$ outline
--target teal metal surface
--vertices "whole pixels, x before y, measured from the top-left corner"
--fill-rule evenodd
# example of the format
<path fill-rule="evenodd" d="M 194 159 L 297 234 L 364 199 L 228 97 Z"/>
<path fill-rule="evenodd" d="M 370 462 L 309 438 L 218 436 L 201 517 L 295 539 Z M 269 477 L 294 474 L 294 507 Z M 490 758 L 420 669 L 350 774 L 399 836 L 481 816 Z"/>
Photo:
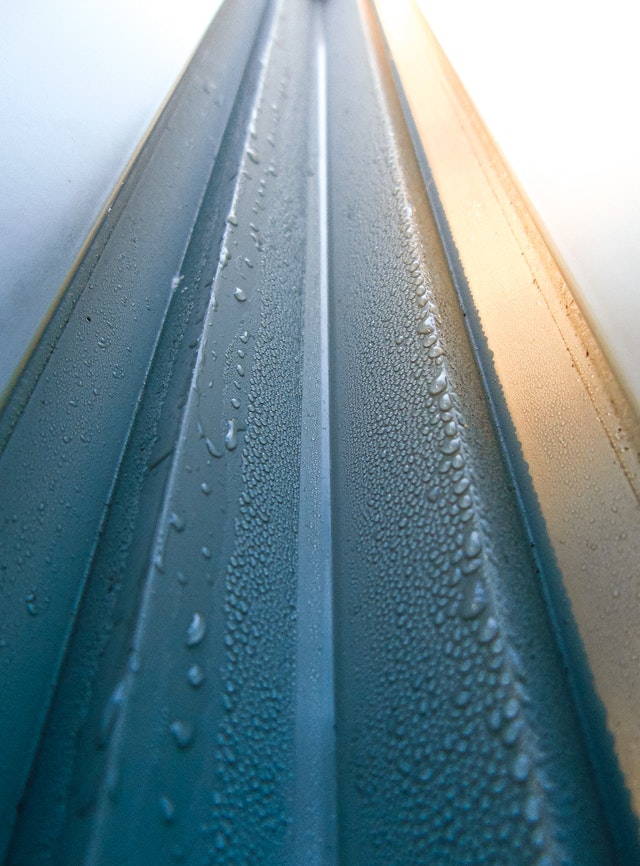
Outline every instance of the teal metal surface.
<path fill-rule="evenodd" d="M 126 183 L 4 414 L 4 449 L 0 457 L 2 621 L 0 730 L 3 744 L 0 798 L 7 863 L 580 864 L 636 863 L 637 839 L 615 837 L 605 817 L 602 800 L 611 793 L 597 784 L 542 590 L 530 534 L 486 399 L 483 381 L 389 70 L 353 4 L 280 2 L 267 6 L 226 4 Z"/>

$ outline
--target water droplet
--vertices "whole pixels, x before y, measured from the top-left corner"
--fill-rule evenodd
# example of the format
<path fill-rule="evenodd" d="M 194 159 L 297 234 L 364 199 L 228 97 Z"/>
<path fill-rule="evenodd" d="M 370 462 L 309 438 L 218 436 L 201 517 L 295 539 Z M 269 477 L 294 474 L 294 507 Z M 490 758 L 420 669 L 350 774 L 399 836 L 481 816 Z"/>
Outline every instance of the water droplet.
<path fill-rule="evenodd" d="M 418 334 L 432 334 L 435 329 L 435 324 L 433 318 L 427 315 L 419 325 L 417 329 Z"/>
<path fill-rule="evenodd" d="M 535 824 L 540 820 L 541 814 L 541 806 L 540 799 L 534 795 L 532 795 L 527 799 L 524 812 L 526 821 L 531 824 Z"/>
<path fill-rule="evenodd" d="M 162 796 L 159 801 L 160 812 L 163 820 L 168 823 L 172 823 L 175 819 L 175 807 L 173 803 L 169 798 Z"/>
<path fill-rule="evenodd" d="M 36 595 L 34 591 L 31 591 L 25 598 L 25 602 L 28 613 L 33 616 L 37 616 L 38 612 Z"/>
<path fill-rule="evenodd" d="M 519 702 L 515 697 L 511 697 L 507 702 L 504 709 L 504 715 L 508 720 L 512 720 L 518 715 L 520 708 Z"/>
<path fill-rule="evenodd" d="M 218 458 L 222 457 L 222 453 L 218 451 L 213 443 L 209 437 L 205 437 L 205 444 L 207 449 L 209 453 L 212 457 Z"/>
<path fill-rule="evenodd" d="M 231 212 L 228 216 L 227 218 L 227 222 L 233 226 L 237 226 L 238 224 L 238 219 L 235 213 Z"/>
<path fill-rule="evenodd" d="M 183 720 L 176 720 L 171 724 L 170 729 L 177 745 L 181 749 L 186 749 L 193 743 L 194 737 L 194 728 L 191 722 Z"/>
<path fill-rule="evenodd" d="M 182 532 L 185 527 L 185 522 L 183 518 L 174 512 L 170 513 L 169 521 L 170 525 L 178 532 Z"/>
<path fill-rule="evenodd" d="M 446 374 L 444 369 L 442 369 L 436 378 L 429 385 L 428 391 L 431 396 L 435 396 L 443 392 L 447 385 Z"/>
<path fill-rule="evenodd" d="M 237 446 L 237 428 L 235 419 L 228 420 L 228 427 L 227 432 L 224 439 L 226 448 L 230 451 L 233 451 Z"/>
<path fill-rule="evenodd" d="M 483 583 L 478 579 L 470 579 L 465 583 L 463 599 L 460 608 L 460 614 L 465 619 L 473 619 L 481 614 L 486 607 L 487 603 L 486 591 Z"/>
<path fill-rule="evenodd" d="M 471 700 L 471 692 L 467 690 L 463 690 L 456 695 L 455 702 L 456 707 L 463 708 L 469 704 Z"/>
<path fill-rule="evenodd" d="M 476 557 L 481 552 L 482 546 L 480 534 L 476 530 L 472 530 L 465 542 L 464 547 L 464 553 L 469 559 Z"/>
<path fill-rule="evenodd" d="M 172 279 L 171 283 L 171 287 L 173 290 L 177 289 L 180 284 L 184 278 L 184 275 L 180 274 L 176 274 Z"/>
<path fill-rule="evenodd" d="M 488 616 L 482 627 L 478 636 L 479 643 L 489 643 L 495 639 L 499 631 L 497 622 L 492 616 Z"/>
<path fill-rule="evenodd" d="M 520 734 L 521 727 L 521 723 L 519 720 L 515 720 L 506 726 L 503 731 L 502 738 L 505 745 L 510 746 L 515 744 Z"/>
<path fill-rule="evenodd" d="M 245 301 L 247 296 L 245 290 L 240 287 L 236 287 L 234 291 L 234 296 L 237 300 L 241 302 Z"/>
<path fill-rule="evenodd" d="M 453 469 L 462 469 L 465 464 L 463 455 L 460 453 L 456 453 L 451 462 Z"/>
<path fill-rule="evenodd" d="M 500 710 L 496 708 L 490 713 L 488 721 L 489 726 L 492 731 L 497 732 L 502 725 L 502 715 Z"/>
<path fill-rule="evenodd" d="M 513 766 L 513 774 L 515 779 L 520 782 L 525 782 L 528 777 L 530 764 L 529 758 L 525 753 L 521 752 L 516 757 Z"/>
<path fill-rule="evenodd" d="M 240 402 L 238 398 L 234 397 L 231 400 L 232 407 L 236 409 L 240 409 Z"/>
<path fill-rule="evenodd" d="M 198 664 L 193 664 L 189 669 L 187 673 L 187 677 L 189 682 L 194 688 L 198 688 L 203 683 L 205 679 L 205 675 L 202 669 Z"/>
<path fill-rule="evenodd" d="M 445 441 L 441 446 L 441 450 L 443 454 L 450 455 L 454 454 L 460 449 L 461 443 L 459 437 L 455 437 Z"/>
<path fill-rule="evenodd" d="M 193 614 L 192 619 L 187 630 L 187 634 L 186 643 L 188 647 L 193 647 L 199 644 L 205 636 L 206 630 L 206 624 L 204 618 L 200 613 L 197 612 Z"/>
<path fill-rule="evenodd" d="M 202 556 L 206 559 L 210 559 L 212 555 L 211 552 L 210 548 L 206 546 L 202 546 L 201 548 L 201 552 Z"/>
<path fill-rule="evenodd" d="M 211 492 L 211 486 L 206 482 L 202 482 L 200 486 L 201 490 L 205 495 L 209 495 Z"/>
<path fill-rule="evenodd" d="M 243 365 L 239 364 L 236 365 L 236 370 L 238 374 L 240 377 L 244 377 L 245 373 Z"/>
<path fill-rule="evenodd" d="M 258 164 L 260 163 L 260 159 L 257 153 L 253 149 L 249 148 L 247 151 L 247 154 L 249 158 L 254 164 Z"/>
<path fill-rule="evenodd" d="M 245 331 L 240 334 L 240 339 L 245 345 L 248 341 L 250 336 L 248 331 Z"/>
<path fill-rule="evenodd" d="M 461 569 L 462 573 L 468 576 L 472 574 L 480 569 L 482 565 L 482 558 L 478 556 L 477 558 L 463 562 Z"/>

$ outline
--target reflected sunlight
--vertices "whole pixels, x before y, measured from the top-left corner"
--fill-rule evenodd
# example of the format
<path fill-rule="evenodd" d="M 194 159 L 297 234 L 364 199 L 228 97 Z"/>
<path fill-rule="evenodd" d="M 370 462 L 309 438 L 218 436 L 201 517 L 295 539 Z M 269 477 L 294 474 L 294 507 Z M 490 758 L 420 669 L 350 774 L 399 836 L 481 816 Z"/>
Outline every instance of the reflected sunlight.
<path fill-rule="evenodd" d="M 634 7 L 623 0 L 615 0 L 607 5 L 548 0 L 529 6 L 494 0 L 481 4 L 465 1 L 421 0 L 418 4 L 549 234 L 551 241 L 578 291 L 578 297 L 598 335 L 638 405 L 640 401 L 640 346 L 636 334 L 636 323 L 640 317 L 640 167 L 637 157 L 640 147 L 640 128 L 635 107 L 640 68 Z"/>

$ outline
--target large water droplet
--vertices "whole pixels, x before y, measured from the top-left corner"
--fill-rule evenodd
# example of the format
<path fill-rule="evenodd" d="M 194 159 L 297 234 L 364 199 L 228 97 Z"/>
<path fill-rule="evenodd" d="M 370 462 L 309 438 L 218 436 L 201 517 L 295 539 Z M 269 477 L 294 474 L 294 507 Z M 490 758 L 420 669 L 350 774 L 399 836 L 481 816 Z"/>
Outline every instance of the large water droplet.
<path fill-rule="evenodd" d="M 159 802 L 160 812 L 163 820 L 168 823 L 172 823 L 175 819 L 175 807 L 172 801 L 167 796 L 160 796 Z"/>
<path fill-rule="evenodd" d="M 420 324 L 417 329 L 419 334 L 431 334 L 435 329 L 435 324 L 432 316 L 426 316 Z"/>
<path fill-rule="evenodd" d="M 518 715 L 520 708 L 519 702 L 515 697 L 511 697 L 507 702 L 504 709 L 504 717 L 510 721 L 514 719 Z"/>
<path fill-rule="evenodd" d="M 180 749 L 186 749 L 193 743 L 194 737 L 194 728 L 191 722 L 183 720 L 176 720 L 171 724 L 170 729 L 176 743 Z"/>
<path fill-rule="evenodd" d="M 443 392 L 447 385 L 446 374 L 444 369 L 442 369 L 436 378 L 429 385 L 428 391 L 431 396 L 435 396 Z"/>
<path fill-rule="evenodd" d="M 541 803 L 539 798 L 533 795 L 527 799 L 524 812 L 525 818 L 529 824 L 534 824 L 540 820 L 541 814 Z"/>
<path fill-rule="evenodd" d="M 222 453 L 217 450 L 217 449 L 209 437 L 205 437 L 205 444 L 208 451 L 210 455 L 216 458 L 222 457 Z"/>
<path fill-rule="evenodd" d="M 25 603 L 27 610 L 31 616 L 37 616 L 38 612 L 37 603 L 37 598 L 34 590 L 25 596 Z"/>
<path fill-rule="evenodd" d="M 486 590 L 481 580 L 477 579 L 470 579 L 465 583 L 463 600 L 460 606 L 460 614 L 465 619 L 472 619 L 480 615 L 486 607 L 487 601 Z"/>
<path fill-rule="evenodd" d="M 194 613 L 187 631 L 186 643 L 188 647 L 193 647 L 199 644 L 205 636 L 206 630 L 206 624 L 204 618 L 199 612 Z"/>
<path fill-rule="evenodd" d="M 491 616 L 488 616 L 481 628 L 478 637 L 479 642 L 484 644 L 489 643 L 497 637 L 498 633 L 498 625 L 495 619 Z"/>
<path fill-rule="evenodd" d="M 205 675 L 202 669 L 198 664 L 193 664 L 189 669 L 187 673 L 187 677 L 189 682 L 194 688 L 198 688 L 203 683 L 205 679 Z"/>
<path fill-rule="evenodd" d="M 482 548 L 481 537 L 479 533 L 475 530 L 472 530 L 466 540 L 464 546 L 464 553 L 469 559 L 476 557 L 480 552 Z"/>
<path fill-rule="evenodd" d="M 450 455 L 454 454 L 460 449 L 461 443 L 459 437 L 455 437 L 445 441 L 441 446 L 441 450 L 443 454 Z"/>
<path fill-rule="evenodd" d="M 529 773 L 530 762 L 528 757 L 523 751 L 516 756 L 513 766 L 513 774 L 515 779 L 520 782 L 525 782 L 528 777 Z"/>
<path fill-rule="evenodd" d="M 234 451 L 237 446 L 237 427 L 235 418 L 228 421 L 228 427 L 227 432 L 224 439 L 226 448 L 230 451 Z"/>

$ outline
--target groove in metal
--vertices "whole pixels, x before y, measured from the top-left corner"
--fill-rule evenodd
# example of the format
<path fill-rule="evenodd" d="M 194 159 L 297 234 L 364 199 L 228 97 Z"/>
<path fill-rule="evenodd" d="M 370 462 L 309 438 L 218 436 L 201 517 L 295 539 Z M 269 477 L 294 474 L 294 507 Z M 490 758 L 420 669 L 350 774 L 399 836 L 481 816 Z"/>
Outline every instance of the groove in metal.
<path fill-rule="evenodd" d="M 317 110 L 311 113 L 310 143 L 315 142 L 315 169 L 309 181 L 309 207 L 307 213 L 307 248 L 305 290 L 301 449 L 300 510 L 298 550 L 297 647 L 296 670 L 296 787 L 293 822 L 294 844 L 292 863 L 327 864 L 336 863 L 336 809 L 333 620 L 331 512 L 328 298 L 328 228 L 326 57 L 322 17 L 317 9 L 315 29 L 315 78 L 314 97 Z"/>

